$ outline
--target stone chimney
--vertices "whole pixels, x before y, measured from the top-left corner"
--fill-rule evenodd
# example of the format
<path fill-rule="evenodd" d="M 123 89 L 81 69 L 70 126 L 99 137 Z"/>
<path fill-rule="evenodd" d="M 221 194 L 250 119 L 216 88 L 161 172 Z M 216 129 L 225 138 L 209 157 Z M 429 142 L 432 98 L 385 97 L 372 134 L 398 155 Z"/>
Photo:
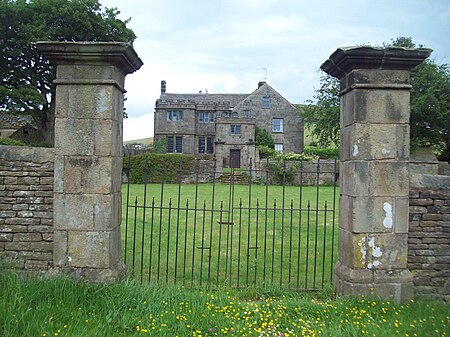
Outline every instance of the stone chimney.
<path fill-rule="evenodd" d="M 166 92 L 166 82 L 167 81 L 163 80 L 161 82 L 161 94 L 165 94 Z"/>
<path fill-rule="evenodd" d="M 267 83 L 264 81 L 260 81 L 258 84 L 258 89 L 265 84 Z"/>

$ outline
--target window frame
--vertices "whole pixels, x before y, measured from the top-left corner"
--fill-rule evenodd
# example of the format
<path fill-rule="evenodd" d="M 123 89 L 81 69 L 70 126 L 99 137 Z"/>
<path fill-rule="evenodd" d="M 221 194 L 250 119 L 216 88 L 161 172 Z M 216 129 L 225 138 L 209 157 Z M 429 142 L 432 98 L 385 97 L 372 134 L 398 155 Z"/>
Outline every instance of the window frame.
<path fill-rule="evenodd" d="M 284 119 L 282 118 L 274 118 L 276 117 L 272 118 L 272 132 L 275 133 L 284 133 Z M 275 128 L 275 121 L 280 121 L 280 122 L 277 126 L 279 127 Z"/>
<path fill-rule="evenodd" d="M 274 146 L 274 150 L 279 153 L 284 153 L 284 148 L 283 143 L 275 143 Z M 277 148 L 278 146 L 278 150 Z"/>
<path fill-rule="evenodd" d="M 171 136 L 167 136 L 168 141 L 167 146 L 167 153 L 183 153 L 183 136 L 173 135 L 169 135 Z"/>
<path fill-rule="evenodd" d="M 182 110 L 168 110 L 167 113 L 167 121 L 179 121 L 183 120 L 184 115 Z"/>
<path fill-rule="evenodd" d="M 202 112 L 198 112 L 198 122 L 201 123 L 210 123 L 214 122 L 214 116 L 212 111 L 200 111 Z M 207 121 L 205 117 L 207 117 L 208 120 Z"/>
<path fill-rule="evenodd" d="M 241 125 L 239 124 L 231 124 L 230 127 L 230 134 L 235 135 L 240 135 L 241 133 Z"/>
<path fill-rule="evenodd" d="M 261 108 L 267 109 L 270 108 L 270 102 L 271 100 L 269 96 L 264 96 L 263 98 L 262 96 L 261 103 Z"/>
<path fill-rule="evenodd" d="M 201 137 L 198 137 L 198 149 L 197 149 L 199 154 L 214 154 L 214 137 L 203 136 L 199 136 Z"/>

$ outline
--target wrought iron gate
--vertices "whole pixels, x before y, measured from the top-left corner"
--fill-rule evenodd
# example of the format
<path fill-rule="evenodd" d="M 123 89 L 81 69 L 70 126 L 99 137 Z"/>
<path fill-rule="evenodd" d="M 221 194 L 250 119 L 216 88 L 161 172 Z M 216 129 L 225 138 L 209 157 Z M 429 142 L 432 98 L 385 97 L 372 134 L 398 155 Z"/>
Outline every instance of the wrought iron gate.
<path fill-rule="evenodd" d="M 198 161 L 187 171 L 181 158 L 178 165 L 166 163 L 152 165 L 147 158 L 137 173 L 128 162 L 124 169 L 128 177 L 128 183 L 123 185 L 122 255 L 129 272 L 142 281 L 196 285 L 246 287 L 273 286 L 292 289 L 319 289 L 332 282 L 337 236 L 337 169 L 335 161 L 264 163 L 261 168 L 227 169 L 218 173 L 214 167 L 207 168 Z"/>

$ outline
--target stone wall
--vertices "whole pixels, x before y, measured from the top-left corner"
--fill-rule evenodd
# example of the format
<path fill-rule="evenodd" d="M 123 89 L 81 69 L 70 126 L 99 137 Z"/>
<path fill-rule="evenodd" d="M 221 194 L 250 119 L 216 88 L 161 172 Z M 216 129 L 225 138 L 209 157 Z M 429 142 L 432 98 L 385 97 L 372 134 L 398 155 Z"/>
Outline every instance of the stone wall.
<path fill-rule="evenodd" d="M 19 270 L 45 270 L 51 268 L 53 261 L 53 194 L 54 156 L 53 149 L 5 146 L 0 146 L 0 257 L 6 265 Z"/>
<path fill-rule="evenodd" d="M 421 174 L 423 175 L 413 175 L 411 181 L 409 214 L 408 259 L 408 269 L 412 272 L 415 292 L 415 296 L 423 296 L 434 299 L 443 299 L 448 302 L 450 301 L 450 177 L 445 176 Z"/>

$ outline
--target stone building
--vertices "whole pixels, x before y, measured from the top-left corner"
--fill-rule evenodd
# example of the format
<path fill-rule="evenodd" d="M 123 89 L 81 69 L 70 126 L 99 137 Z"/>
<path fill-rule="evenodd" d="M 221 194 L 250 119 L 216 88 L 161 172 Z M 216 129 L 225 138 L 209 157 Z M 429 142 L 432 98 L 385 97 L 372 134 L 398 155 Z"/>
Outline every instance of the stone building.
<path fill-rule="evenodd" d="M 259 82 L 258 87 L 252 94 L 213 94 L 200 92 L 196 94 L 175 94 L 166 92 L 166 81 L 161 81 L 161 97 L 156 101 L 154 129 L 154 140 L 167 139 L 167 153 L 180 153 L 214 157 L 219 168 L 224 166 L 237 168 L 241 167 L 245 168 L 260 158 L 255 143 L 255 132 L 256 128 L 266 129 L 272 136 L 275 142 L 275 150 L 284 153 L 294 152 L 299 154 L 303 149 L 303 121 L 294 106 L 265 82 Z"/>

